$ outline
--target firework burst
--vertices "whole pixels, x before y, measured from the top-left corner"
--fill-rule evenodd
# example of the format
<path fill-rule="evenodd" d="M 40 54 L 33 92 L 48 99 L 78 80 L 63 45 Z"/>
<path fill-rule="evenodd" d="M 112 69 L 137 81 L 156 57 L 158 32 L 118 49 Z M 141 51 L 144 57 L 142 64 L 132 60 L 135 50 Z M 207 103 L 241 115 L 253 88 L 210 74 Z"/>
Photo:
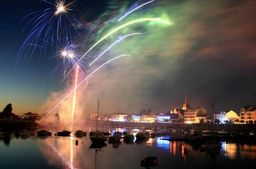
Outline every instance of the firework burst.
<path fill-rule="evenodd" d="M 18 57 L 16 63 L 17 64 L 22 56 L 29 55 L 33 55 L 37 50 L 37 55 L 40 55 L 53 48 L 68 41 L 72 41 L 80 36 L 77 26 L 81 23 L 73 16 L 71 6 L 73 2 L 67 3 L 63 0 L 58 0 L 54 2 L 46 0 L 42 0 L 48 5 L 48 7 L 39 11 L 32 13 L 28 15 L 23 19 L 26 23 L 25 30 L 29 29 L 26 37 L 18 53 Z"/>

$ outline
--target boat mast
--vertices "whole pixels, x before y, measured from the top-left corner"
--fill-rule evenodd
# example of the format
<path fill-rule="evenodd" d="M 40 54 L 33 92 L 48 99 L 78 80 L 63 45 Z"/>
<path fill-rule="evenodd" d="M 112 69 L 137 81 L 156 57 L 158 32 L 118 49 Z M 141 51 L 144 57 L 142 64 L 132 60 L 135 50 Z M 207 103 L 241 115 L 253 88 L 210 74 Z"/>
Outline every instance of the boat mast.
<path fill-rule="evenodd" d="M 96 131 L 98 131 L 98 126 L 99 112 L 99 99 L 98 101 L 97 112 L 97 116 L 96 127 Z"/>

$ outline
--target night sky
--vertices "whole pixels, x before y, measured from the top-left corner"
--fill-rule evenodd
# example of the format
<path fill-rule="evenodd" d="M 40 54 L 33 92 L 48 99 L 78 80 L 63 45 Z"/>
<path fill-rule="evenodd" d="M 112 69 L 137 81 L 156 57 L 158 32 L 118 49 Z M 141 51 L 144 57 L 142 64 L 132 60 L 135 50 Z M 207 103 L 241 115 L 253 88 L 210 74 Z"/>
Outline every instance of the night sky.
<path fill-rule="evenodd" d="M 155 111 L 166 111 L 182 104 L 187 94 L 190 104 L 195 107 L 200 106 L 210 109 L 213 103 L 217 111 L 233 109 L 237 111 L 243 106 L 249 104 L 255 104 L 256 96 L 256 71 L 255 66 L 256 24 L 254 20 L 256 13 L 256 1 L 246 0 L 242 1 L 228 0 L 158 0 L 157 2 L 135 15 L 142 16 L 146 13 L 152 13 L 153 16 L 166 14 L 175 24 L 167 28 L 156 27 L 152 28 L 136 28 L 147 32 L 143 38 L 125 43 L 117 49 L 113 49 L 112 54 L 129 52 L 133 57 L 115 62 L 100 72 L 89 82 L 87 91 L 83 91 L 83 102 L 85 106 L 84 111 L 89 112 L 94 111 L 98 98 L 102 104 L 102 111 L 107 113 L 119 111 L 124 112 L 138 112 L 143 108 Z M 16 113 L 24 113 L 28 111 L 38 112 L 53 92 L 63 92 L 65 85 L 59 83 L 63 76 L 60 70 L 56 71 L 50 79 L 49 75 L 59 62 L 51 48 L 46 53 L 21 56 L 16 67 L 17 54 L 26 36 L 25 24 L 21 21 L 26 15 L 34 11 L 42 9 L 47 5 L 37 0 L 25 0 L 21 1 L 5 1 L 1 2 L 0 18 L 1 22 L 0 33 L 0 78 L 0 108 L 12 102 Z M 92 24 L 96 20 L 103 17 L 108 18 L 117 16 L 125 8 L 133 3 L 128 1 L 106 1 L 76 0 L 73 7 L 78 20 L 84 25 Z M 109 24 L 112 20 L 104 19 L 104 25 Z M 80 39 L 81 44 L 86 42 Z M 89 47 L 83 44 L 84 48 Z"/>

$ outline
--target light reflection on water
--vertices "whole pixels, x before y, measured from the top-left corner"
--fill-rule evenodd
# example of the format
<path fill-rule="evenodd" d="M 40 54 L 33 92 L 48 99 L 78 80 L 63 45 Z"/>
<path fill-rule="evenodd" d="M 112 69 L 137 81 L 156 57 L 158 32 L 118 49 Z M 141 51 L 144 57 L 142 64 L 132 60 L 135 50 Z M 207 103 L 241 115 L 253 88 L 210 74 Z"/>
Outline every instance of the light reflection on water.
<path fill-rule="evenodd" d="M 204 152 L 195 151 L 192 146 L 183 142 L 176 142 L 164 140 L 160 138 L 150 139 L 144 144 L 139 144 L 127 145 L 122 143 L 118 149 L 113 149 L 111 144 L 101 149 L 90 149 L 90 141 L 88 137 L 82 139 L 58 137 L 52 137 L 44 139 L 40 139 L 35 137 L 31 137 L 27 139 L 17 139 L 12 136 L 4 139 L 0 137 L 0 160 L 1 158 L 0 168 L 7 169 L 17 168 L 35 169 L 64 169 L 62 168 L 82 169 L 144 169 L 140 165 L 140 161 L 147 156 L 157 156 L 159 159 L 159 166 L 155 169 L 162 169 L 173 168 L 175 165 L 175 169 L 198 168 L 209 168 L 210 165 L 213 168 L 225 168 L 224 166 L 235 166 L 239 164 L 249 167 L 251 165 L 256 165 L 256 144 L 254 145 L 221 142 L 221 149 L 219 154 L 214 160 L 214 165 L 211 165 L 212 161 L 211 157 Z M 7 159 L 14 159 L 15 163 L 10 160 Z M 78 145 L 76 145 L 76 140 L 78 140 Z"/>
<path fill-rule="evenodd" d="M 222 142 L 222 154 L 228 158 L 230 159 L 234 159 L 241 158 L 246 159 L 244 158 L 252 159 L 256 160 L 256 145 L 252 145 L 242 144 L 232 143 Z"/>

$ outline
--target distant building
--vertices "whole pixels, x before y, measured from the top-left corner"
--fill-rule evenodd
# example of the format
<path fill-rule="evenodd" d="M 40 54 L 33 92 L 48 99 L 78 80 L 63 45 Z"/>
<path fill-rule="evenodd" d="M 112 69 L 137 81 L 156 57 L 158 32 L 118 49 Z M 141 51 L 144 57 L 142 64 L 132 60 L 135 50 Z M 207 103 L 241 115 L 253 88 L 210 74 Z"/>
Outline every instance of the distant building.
<path fill-rule="evenodd" d="M 207 123 L 207 118 L 208 114 L 206 110 L 207 109 L 202 108 L 199 108 L 195 109 L 190 109 L 186 111 L 184 111 L 184 123 L 187 124 L 194 124 L 203 123 Z"/>
<path fill-rule="evenodd" d="M 221 113 L 214 114 L 214 122 L 218 124 L 236 123 L 240 123 L 239 122 L 240 117 L 237 114 L 237 113 L 232 110 L 231 110 L 227 112 L 223 111 L 225 112 L 219 112 Z"/>
<path fill-rule="evenodd" d="M 183 122 L 184 112 L 184 110 L 180 109 L 176 109 L 176 108 L 170 111 L 171 122 L 174 123 L 179 123 Z"/>
<path fill-rule="evenodd" d="M 130 115 L 123 113 L 115 113 L 111 114 L 111 115 L 109 119 L 109 121 L 124 122 L 128 121 L 128 116 Z"/>
<path fill-rule="evenodd" d="M 156 117 L 157 122 L 160 123 L 170 123 L 171 121 L 171 115 L 168 113 L 160 113 L 162 114 L 158 114 Z"/>
<path fill-rule="evenodd" d="M 225 124 L 230 121 L 229 120 L 225 115 L 226 115 L 226 112 L 224 111 L 217 113 L 214 114 L 214 123 L 219 124 Z"/>
<path fill-rule="evenodd" d="M 207 123 L 207 119 L 208 115 L 207 110 L 203 108 L 194 108 L 194 109 L 189 106 L 191 105 L 189 105 L 187 97 L 185 97 L 185 102 L 182 106 L 182 111 L 179 111 L 182 116 L 183 114 L 183 120 L 185 124 L 192 124 L 203 123 Z"/>
<path fill-rule="evenodd" d="M 141 115 L 141 117 L 140 122 L 147 123 L 152 123 L 156 122 L 156 115 Z"/>
<path fill-rule="evenodd" d="M 236 112 L 232 110 L 228 111 L 225 115 L 232 123 L 239 123 L 240 118 Z"/>
<path fill-rule="evenodd" d="M 248 105 L 244 106 L 242 109 L 241 107 L 240 118 L 240 123 L 245 124 L 256 124 L 256 106 L 251 105 Z"/>
<path fill-rule="evenodd" d="M 141 115 L 135 115 L 137 114 L 133 115 L 132 114 L 131 121 L 132 122 L 140 122 L 141 118 Z"/>

